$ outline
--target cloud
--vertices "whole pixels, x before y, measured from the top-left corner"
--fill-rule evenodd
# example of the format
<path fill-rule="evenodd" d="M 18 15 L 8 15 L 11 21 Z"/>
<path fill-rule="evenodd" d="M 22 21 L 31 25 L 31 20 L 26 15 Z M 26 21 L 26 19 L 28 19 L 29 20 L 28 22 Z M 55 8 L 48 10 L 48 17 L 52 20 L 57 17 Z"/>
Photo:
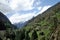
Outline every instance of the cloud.
<path fill-rule="evenodd" d="M 44 6 L 40 12 L 41 13 L 45 11 L 52 6 L 50 5 L 46 6 Z"/>
<path fill-rule="evenodd" d="M 5 14 L 7 13 L 5 12 L 9 12 L 13 10 L 7 5 L 0 3 L 0 11 Z"/>
<path fill-rule="evenodd" d="M 49 6 L 45 6 L 40 10 L 42 11 L 37 12 L 35 16 L 36 16 L 42 13 L 52 6 L 53 5 L 47 5 Z"/>
<path fill-rule="evenodd" d="M 13 11 L 12 10 L 9 6 L 8 0 L 0 0 L 0 12 L 4 13 L 6 16 L 7 12 Z"/>
<path fill-rule="evenodd" d="M 13 0 L 11 1 L 10 2 L 10 6 L 13 10 L 17 9 L 15 10 L 23 10 L 21 9 L 26 10 L 32 9 L 32 7 L 34 0 Z"/>
<path fill-rule="evenodd" d="M 13 23 L 11 24 L 15 23 L 28 21 L 30 19 L 36 14 L 32 13 L 34 14 L 30 13 L 21 15 L 17 13 L 13 15 L 8 19 Z"/>
<path fill-rule="evenodd" d="M 7 5 L 8 5 L 8 1 L 6 0 L 0 0 L 0 3 Z"/>
<path fill-rule="evenodd" d="M 15 23 L 22 22 L 26 21 L 30 19 L 34 16 L 38 16 L 36 15 L 39 14 L 43 12 L 49 8 L 50 6 L 51 5 L 42 7 L 40 6 L 33 6 L 33 3 L 36 1 L 32 0 L 23 0 L 25 1 L 21 0 L 12 0 L 10 4 L 10 6 L 14 11 L 15 9 L 16 13 L 12 15 L 9 19 L 12 23 Z M 41 2 L 36 2 L 36 5 L 39 5 L 40 3 Z M 23 14 L 22 15 L 22 13 L 23 13 Z"/>
<path fill-rule="evenodd" d="M 39 7 L 36 9 L 41 10 L 42 7 Z"/>
<path fill-rule="evenodd" d="M 5 5 L 0 5 L 0 11 L 4 12 L 4 13 L 9 19 L 12 23 L 16 23 L 20 22 L 24 21 L 23 22 L 28 20 L 32 18 L 34 16 L 36 16 L 41 13 L 48 9 L 50 6 L 51 8 L 52 3 L 53 4 L 55 3 L 51 0 L 52 1 L 46 0 L 48 1 L 42 0 L 0 0 L 0 4 L 1 3 Z M 48 4 L 47 5 L 47 3 L 48 3 Z M 7 5 L 7 6 L 6 7 L 6 5 Z M 6 13 L 7 12 L 9 13 Z"/>
<path fill-rule="evenodd" d="M 35 11 L 31 13 L 27 13 L 23 14 L 17 13 L 14 14 L 9 18 L 12 23 L 14 24 L 15 23 L 28 21 L 30 19 L 34 16 L 36 16 L 41 13 L 48 9 L 50 6 L 51 8 L 50 4 L 49 6 L 44 6 L 43 8 L 42 7 L 38 7 L 38 10 L 42 9 L 41 8 L 43 9 L 42 10 L 37 13 Z M 35 15 L 35 13 L 36 13 L 36 14 Z"/>

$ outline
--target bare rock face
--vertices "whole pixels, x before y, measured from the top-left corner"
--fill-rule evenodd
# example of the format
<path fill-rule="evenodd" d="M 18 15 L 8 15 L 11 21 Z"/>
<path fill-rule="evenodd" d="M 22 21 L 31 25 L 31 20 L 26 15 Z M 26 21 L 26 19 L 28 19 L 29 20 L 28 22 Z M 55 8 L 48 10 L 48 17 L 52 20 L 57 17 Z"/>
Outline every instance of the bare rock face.
<path fill-rule="evenodd" d="M 0 30 L 5 30 L 7 28 L 5 27 L 10 27 L 11 24 L 7 17 L 2 13 L 0 11 Z"/>

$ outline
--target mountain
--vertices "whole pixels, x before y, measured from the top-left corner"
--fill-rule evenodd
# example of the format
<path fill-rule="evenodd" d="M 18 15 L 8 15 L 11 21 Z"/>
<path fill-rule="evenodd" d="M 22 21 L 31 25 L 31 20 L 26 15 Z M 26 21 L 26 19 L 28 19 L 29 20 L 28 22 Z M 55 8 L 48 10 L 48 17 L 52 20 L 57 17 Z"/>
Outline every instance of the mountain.
<path fill-rule="evenodd" d="M 25 25 L 25 27 L 22 28 L 22 29 L 21 28 L 19 32 L 21 35 L 18 34 L 17 35 L 19 35 L 19 39 L 23 40 L 24 38 L 25 40 L 60 40 L 60 2 L 49 8 L 49 9 L 47 9 L 45 12 L 42 13 L 42 14 L 40 14 L 32 19 L 32 20 L 29 20 L 29 22 L 27 23 L 27 25 Z M 25 38 L 23 36 L 25 36 Z M 24 34 L 22 35 L 22 34 Z"/>
<path fill-rule="evenodd" d="M 26 22 L 21 22 L 13 24 L 18 27 L 16 28 L 21 28 L 25 26 L 27 24 L 27 20 Z"/>
<path fill-rule="evenodd" d="M 11 23 L 7 17 L 1 12 L 0 13 L 0 40 L 5 40 L 5 39 L 8 34 L 8 37 L 10 37 L 10 33 L 14 31 L 12 30 L 16 31 L 14 30 L 18 28 L 14 25 L 12 24 Z M 11 36 L 12 36 L 12 35 L 11 34 Z"/>
<path fill-rule="evenodd" d="M 1 12 L 0 13 L 0 30 L 6 30 L 6 28 L 13 28 L 15 26 L 13 25 L 12 25 L 8 18 Z"/>
<path fill-rule="evenodd" d="M 3 14 L 0 12 L 0 30 L 2 30 L 6 29 L 6 24 L 9 24 L 7 23 L 11 24 L 7 17 Z"/>
<path fill-rule="evenodd" d="M 41 21 L 45 19 L 48 20 L 46 19 L 50 20 L 48 19 L 51 15 L 52 16 L 58 11 L 60 11 L 60 2 L 55 5 L 51 7 L 41 14 L 40 14 L 33 19 L 34 20 L 29 20 L 32 22 L 30 22 L 26 25 L 32 24 L 36 22 Z"/>
<path fill-rule="evenodd" d="M 27 24 L 25 25 L 25 23 L 24 23 L 24 27 L 23 28 L 17 29 L 12 31 L 12 30 L 9 30 L 9 31 L 7 30 L 8 31 L 7 34 L 6 34 L 7 36 L 12 37 L 13 36 L 12 40 L 14 39 L 15 36 L 15 40 L 60 40 L 60 2 L 49 8 L 49 9 L 47 9 L 46 11 L 41 14 L 38 15 L 30 20 L 31 20 L 27 21 Z M 11 24 L 7 17 L 3 14 L 0 12 L 0 30 L 5 30 L 6 28 L 14 27 L 14 25 Z M 5 37 L 6 38 L 6 36 L 2 36 L 5 32 L 2 34 L 0 31 L 0 40 L 1 38 L 4 40 L 3 38 Z M 23 23 L 20 23 L 18 24 L 20 26 L 20 24 L 23 26 L 22 24 L 23 24 Z M 13 31 L 15 31 L 13 32 Z M 9 33 L 9 32 L 11 32 Z M 14 33 L 14 32 L 16 32 Z M 12 33 L 10 34 L 10 33 Z M 13 34 L 11 35 L 11 34 Z M 16 34 L 14 35 L 14 34 Z M 8 34 L 8 35 L 7 35 Z M 10 36 L 9 35 L 10 35 Z"/>
<path fill-rule="evenodd" d="M 27 21 L 23 22 L 15 23 L 14 25 L 18 27 L 16 28 L 22 28 L 28 24 L 30 22 L 32 22 L 30 21 L 34 19 L 34 16 L 33 18 Z"/>

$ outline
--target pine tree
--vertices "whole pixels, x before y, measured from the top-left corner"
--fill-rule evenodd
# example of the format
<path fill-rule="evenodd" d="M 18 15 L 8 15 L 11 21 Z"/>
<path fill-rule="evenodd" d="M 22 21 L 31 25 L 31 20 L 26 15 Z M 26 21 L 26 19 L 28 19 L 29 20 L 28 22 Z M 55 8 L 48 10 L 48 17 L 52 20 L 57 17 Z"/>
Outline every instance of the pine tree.
<path fill-rule="evenodd" d="M 32 39 L 30 40 L 37 40 L 38 36 L 36 30 L 33 30 L 32 37 Z"/>

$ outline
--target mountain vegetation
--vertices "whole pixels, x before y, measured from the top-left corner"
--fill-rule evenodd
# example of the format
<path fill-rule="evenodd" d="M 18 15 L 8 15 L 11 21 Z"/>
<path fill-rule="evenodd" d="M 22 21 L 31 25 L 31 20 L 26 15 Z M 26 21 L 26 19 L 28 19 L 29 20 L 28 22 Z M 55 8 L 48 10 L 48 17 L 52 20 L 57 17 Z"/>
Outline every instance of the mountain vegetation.
<path fill-rule="evenodd" d="M 13 30 L 11 29 L 16 29 L 16 26 L 12 24 L 11 23 L 5 15 L 1 12 L 0 13 L 0 39 L 4 38 L 4 35 L 9 35 L 4 33 L 7 33 L 5 32 L 9 33 L 9 31 Z"/>
<path fill-rule="evenodd" d="M 4 30 L 4 32 L 3 31 L 0 31 L 0 39 L 2 40 L 3 39 L 3 40 L 9 40 L 10 39 L 10 40 L 60 40 L 60 2 L 45 11 L 45 12 L 42 13 L 43 13 L 38 15 L 38 16 L 35 17 L 33 19 L 29 20 L 29 22 L 27 23 L 28 24 L 23 27 L 23 28 L 20 28 L 20 29 L 14 29 L 13 26 L 11 26 L 11 23 L 6 21 L 8 21 L 8 19 L 5 21 L 5 19 L 4 20 L 5 22 L 2 21 L 0 21 L 4 23 L 1 23 L 0 25 L 4 24 L 6 22 L 6 24 L 5 24 L 6 26 L 0 26 L 0 27 L 4 27 L 8 29 Z M 0 17 L 1 18 L 2 16 Z M 1 20 L 1 19 L 0 19 Z M 11 27 L 11 28 L 10 28 Z"/>
<path fill-rule="evenodd" d="M 60 2 L 58 3 L 47 10 L 41 14 L 40 14 L 32 19 L 33 20 L 29 20 L 29 23 L 24 27 L 18 31 L 17 29 L 17 33 L 18 37 L 15 39 L 18 40 L 16 39 L 21 40 L 60 40 Z"/>

